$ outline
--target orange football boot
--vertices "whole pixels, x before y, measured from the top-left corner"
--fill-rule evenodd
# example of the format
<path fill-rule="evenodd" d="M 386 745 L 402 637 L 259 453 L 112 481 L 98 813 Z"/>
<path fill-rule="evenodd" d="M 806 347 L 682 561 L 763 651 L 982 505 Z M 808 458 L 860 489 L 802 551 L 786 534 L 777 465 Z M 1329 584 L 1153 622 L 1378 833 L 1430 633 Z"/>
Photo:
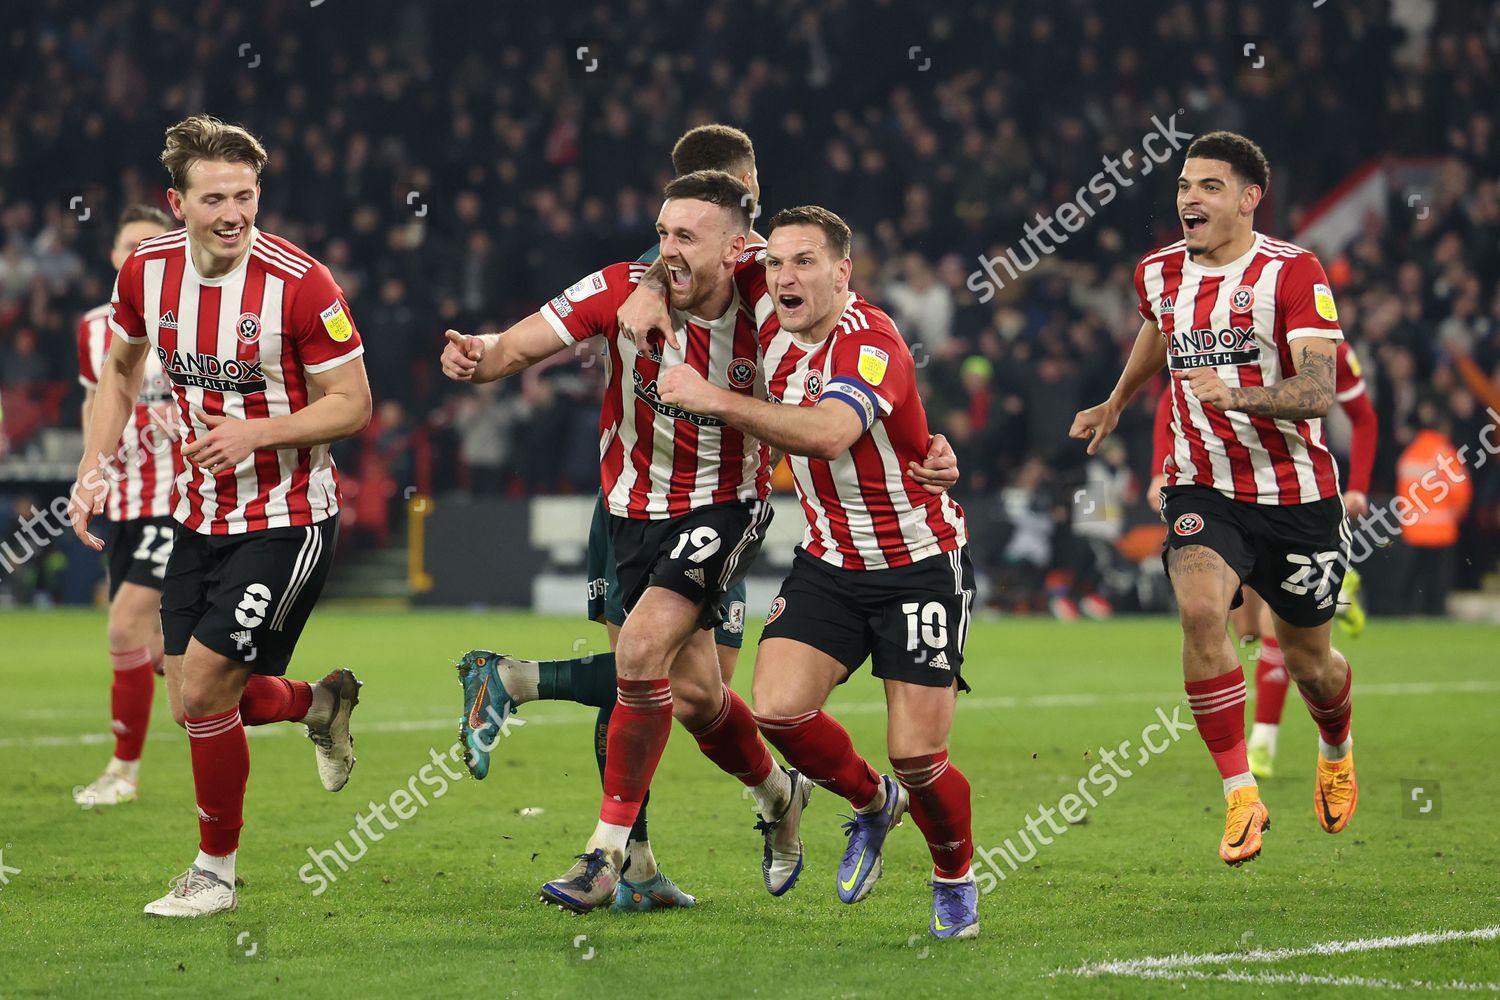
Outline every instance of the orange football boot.
<path fill-rule="evenodd" d="M 1259 854 L 1262 846 L 1262 832 L 1270 828 L 1268 808 L 1260 801 L 1258 786 L 1242 786 L 1232 790 L 1225 798 L 1228 804 L 1225 831 L 1219 850 L 1220 857 L 1231 866 L 1236 866 L 1253 859 Z"/>
<path fill-rule="evenodd" d="M 1358 791 L 1354 768 L 1353 749 L 1340 761 L 1330 762 L 1319 752 L 1316 775 L 1315 810 L 1319 823 L 1326 832 L 1333 834 L 1340 832 L 1346 827 L 1356 808 Z"/>

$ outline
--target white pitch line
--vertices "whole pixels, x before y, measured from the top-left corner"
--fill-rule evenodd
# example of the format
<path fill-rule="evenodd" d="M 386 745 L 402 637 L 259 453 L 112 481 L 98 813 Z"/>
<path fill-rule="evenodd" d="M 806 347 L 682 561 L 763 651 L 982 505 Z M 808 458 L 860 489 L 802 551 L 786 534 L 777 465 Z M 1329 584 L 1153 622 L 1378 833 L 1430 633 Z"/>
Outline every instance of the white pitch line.
<path fill-rule="evenodd" d="M 1154 969 L 1122 974 L 1134 978 L 1178 981 L 1182 980 L 1227 982 L 1275 985 L 1283 984 L 1352 987 L 1398 991 L 1417 989 L 1500 993 L 1500 983 L 1481 983 L 1458 980 L 1435 982 L 1420 980 L 1404 980 L 1375 979 L 1359 976 L 1327 976 L 1302 973 L 1236 972 L 1209 973 L 1193 970 Z"/>
<path fill-rule="evenodd" d="M 1168 706 L 1182 702 L 1181 692 L 1117 692 L 1113 693 L 1082 693 L 1028 696 L 960 697 L 958 707 L 961 712 L 1065 707 L 1070 708 L 1117 704 L 1151 704 Z M 1367 697 L 1500 693 L 1500 682 L 1482 681 L 1362 684 L 1356 688 L 1356 699 Z M 79 734 L 0 738 L 0 749 L 79 746 L 106 743 L 114 738 L 106 731 Z M 358 732 L 421 732 L 451 728 L 456 731 L 457 713 L 447 717 L 412 720 L 387 720 L 358 724 Z M 887 709 L 884 700 L 835 704 L 830 708 L 834 715 L 883 714 Z M 522 716 L 528 726 L 578 722 L 577 715 L 557 715 L 530 717 Z M 248 734 L 258 737 L 278 736 L 297 731 L 278 726 L 247 727 Z"/>
<path fill-rule="evenodd" d="M 1064 970 L 1075 976 L 1088 977 L 1103 975 L 1142 975 L 1158 970 L 1178 970 L 1194 966 L 1245 963 L 1268 963 L 1309 956 L 1326 956 L 1382 950 L 1468 940 L 1493 940 L 1500 936 L 1500 924 L 1471 930 L 1449 930 L 1343 941 L 1331 941 L 1300 948 L 1258 949 L 1195 955 L 1183 954 L 1089 963 L 1072 970 Z"/>

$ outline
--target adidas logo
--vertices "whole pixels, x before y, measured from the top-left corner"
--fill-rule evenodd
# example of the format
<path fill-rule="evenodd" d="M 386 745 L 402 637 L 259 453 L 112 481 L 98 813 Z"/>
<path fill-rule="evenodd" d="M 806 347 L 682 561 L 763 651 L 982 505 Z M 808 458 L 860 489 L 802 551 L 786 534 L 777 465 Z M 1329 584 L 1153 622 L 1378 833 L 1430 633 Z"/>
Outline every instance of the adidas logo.
<path fill-rule="evenodd" d="M 252 641 L 252 634 L 247 630 L 244 630 L 231 633 L 230 638 L 235 642 L 237 649 L 241 650 L 246 646 L 250 645 Z"/>
<path fill-rule="evenodd" d="M 1328 607 L 1333 603 L 1334 599 L 1332 595 L 1330 595 L 1323 598 L 1318 604 L 1316 609 L 1321 610 Z"/>
<path fill-rule="evenodd" d="M 163 329 L 178 330 L 178 323 L 173 310 L 169 310 L 161 316 L 159 322 L 159 328 Z"/>
<path fill-rule="evenodd" d="M 702 567 L 694 567 L 685 571 L 685 576 L 690 580 L 700 586 L 705 586 L 705 576 Z"/>
<path fill-rule="evenodd" d="M 1172 296 L 1166 296 L 1161 299 L 1159 310 L 1160 314 L 1170 314 L 1174 313 L 1174 301 Z"/>
<path fill-rule="evenodd" d="M 945 651 L 939 651 L 936 655 L 932 657 L 929 663 L 933 668 L 951 671 L 951 667 L 947 659 Z"/>

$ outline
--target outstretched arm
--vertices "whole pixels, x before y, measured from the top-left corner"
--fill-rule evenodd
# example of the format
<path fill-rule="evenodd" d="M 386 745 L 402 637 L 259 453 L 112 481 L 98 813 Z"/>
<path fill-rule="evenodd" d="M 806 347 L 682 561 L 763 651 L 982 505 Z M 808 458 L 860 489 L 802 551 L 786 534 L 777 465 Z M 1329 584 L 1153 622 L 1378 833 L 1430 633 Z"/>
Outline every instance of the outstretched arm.
<path fill-rule="evenodd" d="M 539 312 L 529 316 L 502 333 L 477 336 L 468 336 L 450 329 L 446 333 L 447 342 L 440 358 L 443 374 L 451 380 L 480 383 L 493 381 L 512 375 L 553 355 L 568 346 Z"/>
<path fill-rule="evenodd" d="M 98 389 L 91 394 L 92 402 L 86 406 L 88 421 L 85 438 L 85 448 L 72 494 L 70 513 L 76 535 L 93 550 L 102 551 L 104 542 L 87 530 L 93 515 L 102 511 L 107 489 L 104 472 L 109 456 L 115 453 L 143 383 L 148 345 L 144 340 L 132 344 L 123 335 L 112 338 L 108 356 L 101 372 Z"/>
<path fill-rule="evenodd" d="M 1096 454 L 1101 443 L 1114 429 L 1124 408 L 1147 381 L 1167 363 L 1167 346 L 1155 321 L 1147 320 L 1141 326 L 1125 368 L 1114 390 L 1106 401 L 1077 414 L 1069 432 L 1071 438 L 1088 441 L 1087 454 Z"/>

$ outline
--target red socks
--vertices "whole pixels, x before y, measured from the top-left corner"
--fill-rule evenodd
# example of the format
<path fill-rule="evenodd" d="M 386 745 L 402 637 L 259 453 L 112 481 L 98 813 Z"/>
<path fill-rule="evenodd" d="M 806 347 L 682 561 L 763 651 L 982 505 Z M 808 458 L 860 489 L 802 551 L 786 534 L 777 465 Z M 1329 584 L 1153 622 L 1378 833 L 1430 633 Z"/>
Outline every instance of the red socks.
<path fill-rule="evenodd" d="M 1222 777 L 1227 779 L 1249 772 L 1244 730 L 1244 706 L 1246 698 L 1246 688 L 1242 669 L 1237 665 L 1233 670 L 1210 679 L 1186 682 L 1185 687 L 1198 730 L 1213 757 Z"/>
<path fill-rule="evenodd" d="M 1290 680 L 1285 665 L 1284 656 L 1275 637 L 1268 636 L 1263 639 L 1256 669 L 1256 693 L 1254 722 L 1262 724 L 1279 725 Z"/>
<path fill-rule="evenodd" d="M 114 757 L 122 761 L 134 761 L 140 758 L 147 733 L 154 696 L 155 679 L 151 652 L 142 646 L 136 649 L 110 652 L 113 674 L 111 693 L 112 726 L 116 739 Z"/>
<path fill-rule="evenodd" d="M 968 875 L 973 854 L 970 785 L 961 772 L 950 764 L 948 752 L 944 750 L 936 754 L 904 758 L 891 758 L 894 776 L 909 793 L 911 815 L 926 839 L 934 864 L 935 875 L 939 878 L 953 880 Z"/>
<path fill-rule="evenodd" d="M 767 740 L 776 746 L 788 763 L 817 784 L 848 800 L 855 809 L 865 808 L 879 791 L 879 776 L 856 751 L 846 730 L 826 712 L 814 711 L 791 718 L 756 717 L 756 722 Z"/>
<path fill-rule="evenodd" d="M 617 703 L 608 727 L 606 762 L 603 777 L 603 798 L 600 811 L 601 823 L 629 827 L 634 823 L 661 757 L 671 731 L 673 703 L 669 678 L 634 680 L 619 678 L 617 682 Z"/>
<path fill-rule="evenodd" d="M 288 680 L 284 678 L 252 674 L 247 680 L 239 706 L 243 724 L 253 726 L 282 721 L 298 721 L 306 716 L 312 701 L 312 687 L 309 682 Z"/>
<path fill-rule="evenodd" d="M 249 770 L 248 746 L 239 707 L 218 714 L 185 720 L 190 742 L 191 759 L 200 824 L 200 851 L 218 857 L 229 855 L 237 849 L 243 821 L 243 806 Z"/>
<path fill-rule="evenodd" d="M 1338 695 L 1328 702 L 1316 702 L 1309 698 L 1305 691 L 1299 690 L 1319 730 L 1322 741 L 1331 746 L 1338 746 L 1346 741 L 1350 731 L 1352 712 L 1352 669 L 1346 662 L 1346 678 Z"/>
<path fill-rule="evenodd" d="M 741 697 L 725 686 L 723 706 L 717 718 L 704 728 L 693 733 L 700 749 L 706 757 L 747 786 L 754 787 L 766 781 L 774 766 L 774 762 L 757 729 L 755 717 Z"/>

